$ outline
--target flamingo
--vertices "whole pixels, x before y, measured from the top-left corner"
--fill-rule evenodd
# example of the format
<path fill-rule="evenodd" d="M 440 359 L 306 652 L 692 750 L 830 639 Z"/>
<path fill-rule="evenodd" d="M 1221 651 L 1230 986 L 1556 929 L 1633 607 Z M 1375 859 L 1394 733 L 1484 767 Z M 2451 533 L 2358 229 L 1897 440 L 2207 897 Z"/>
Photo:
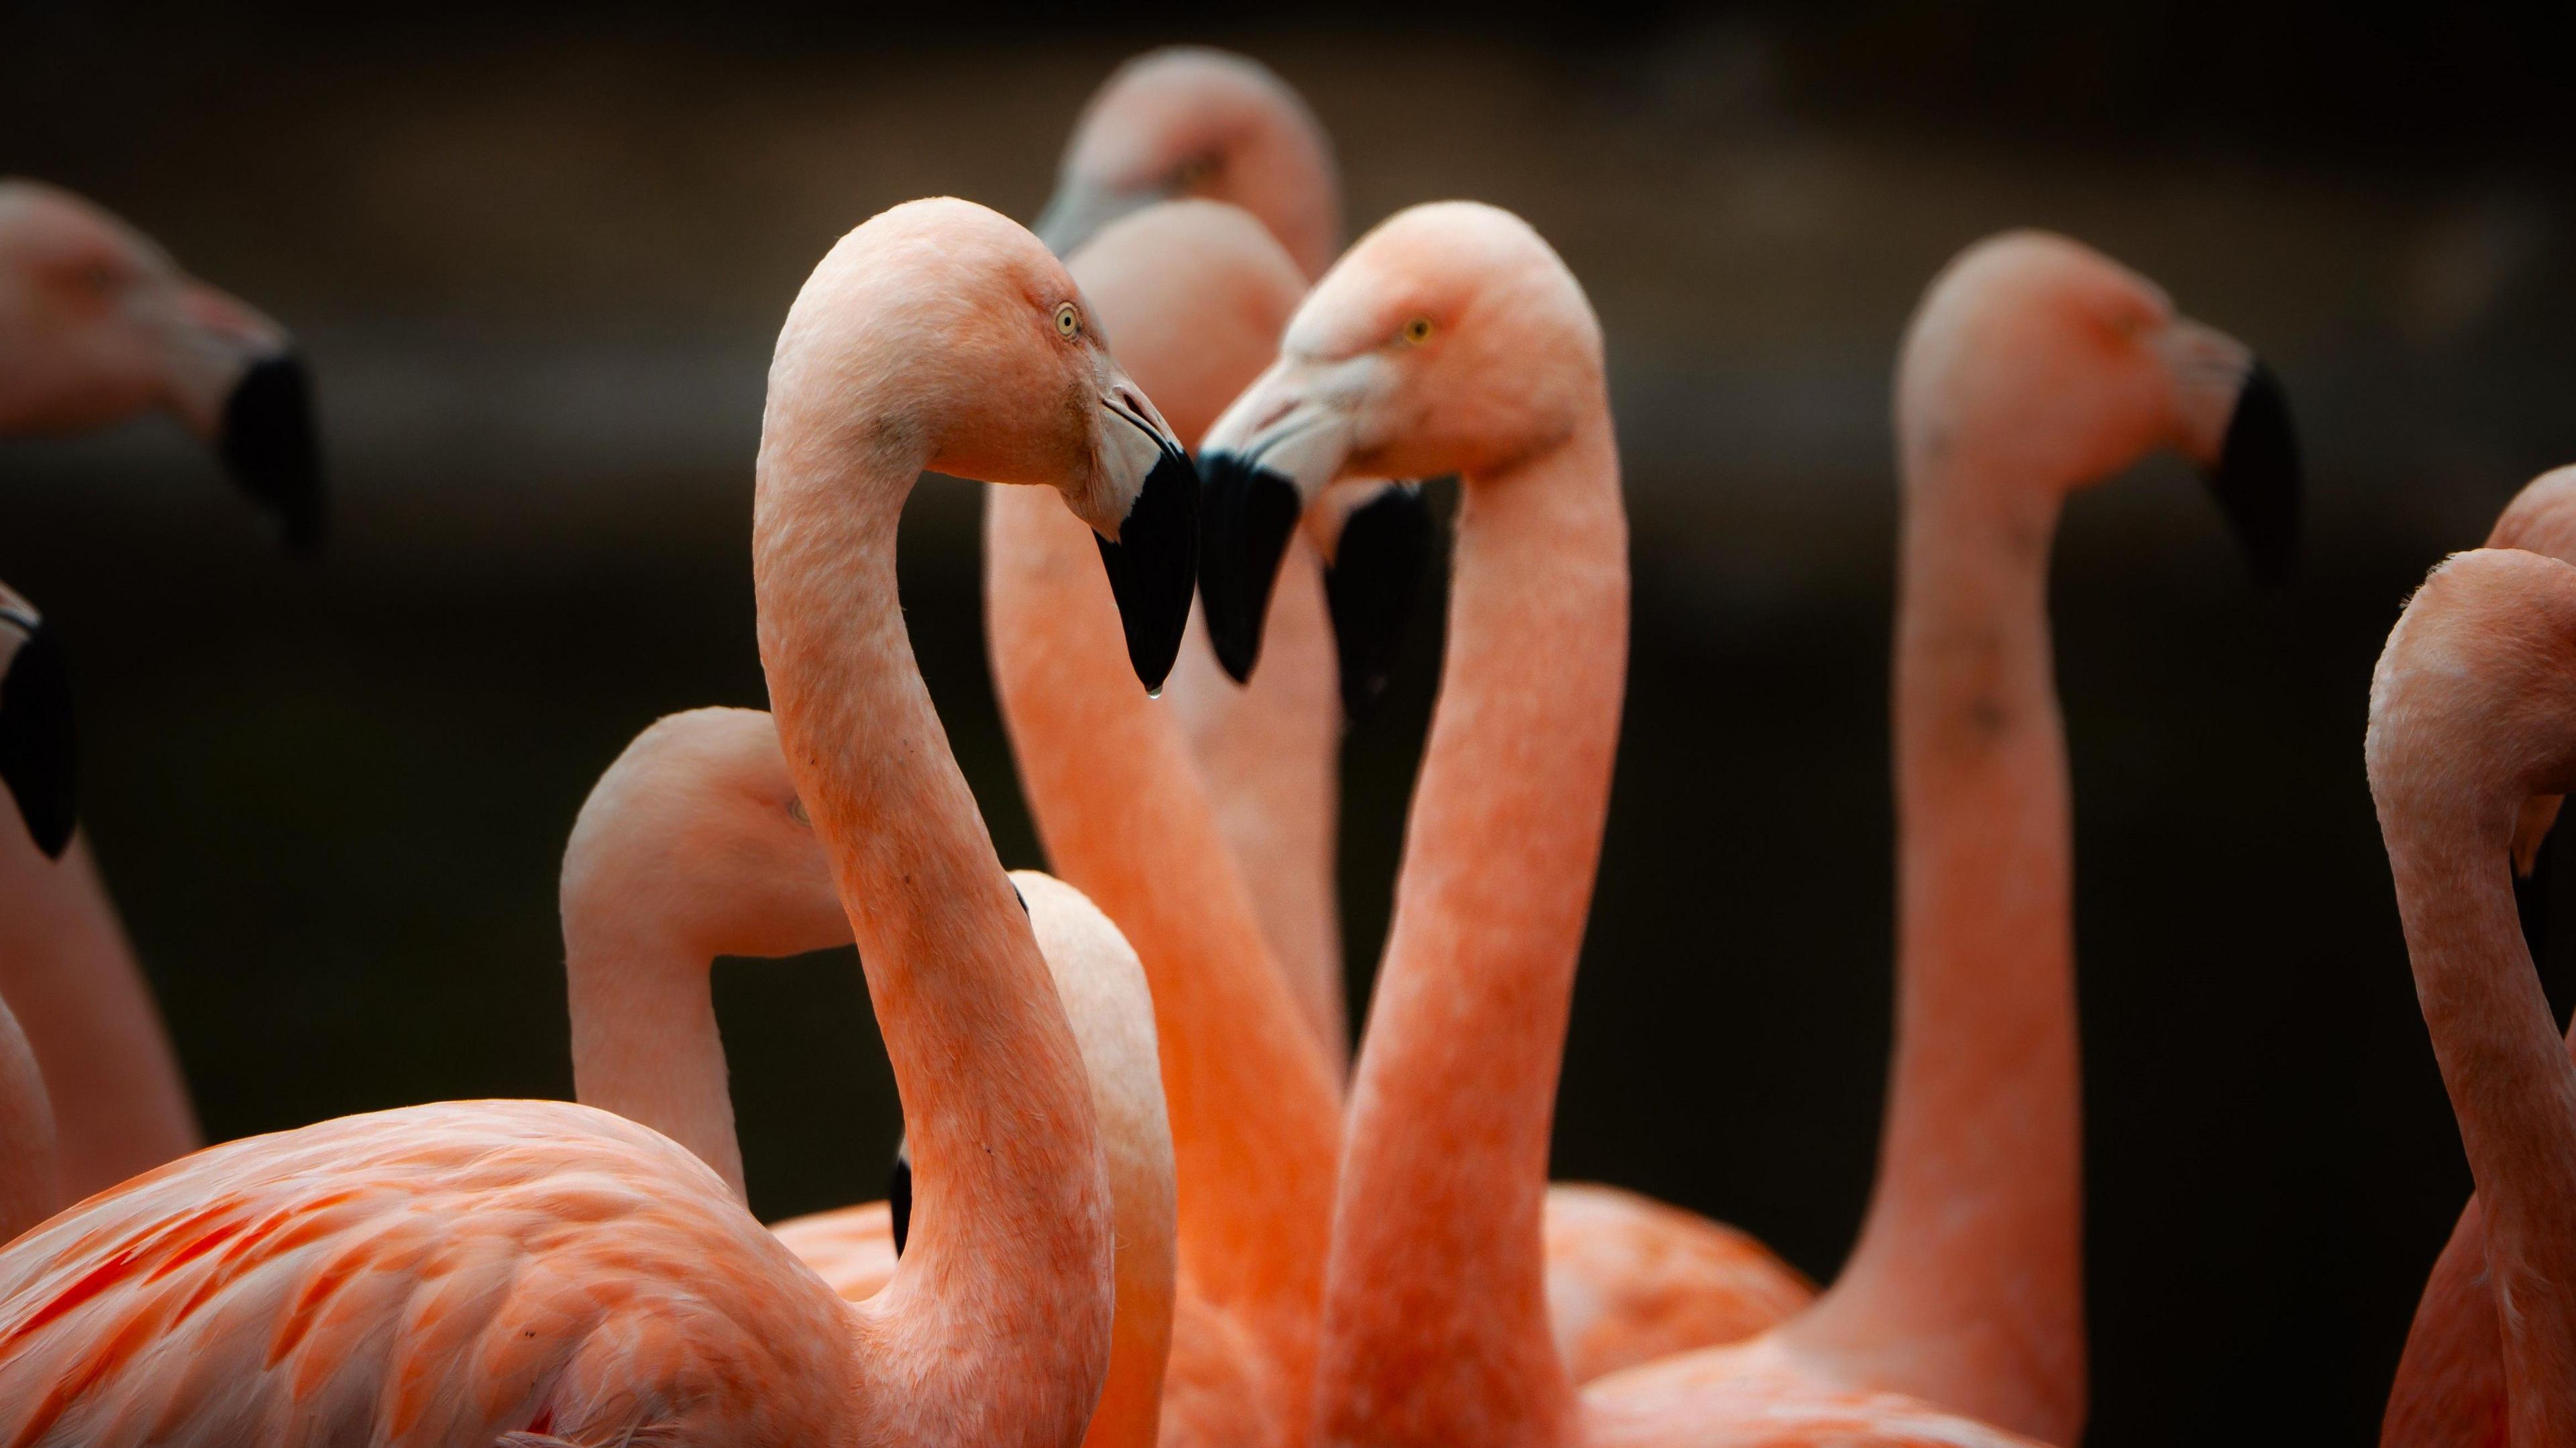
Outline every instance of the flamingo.
<path fill-rule="evenodd" d="M 1577 282 L 1525 222 L 1488 206 L 1448 202 L 1403 211 L 1358 243 L 1299 308 L 1272 368 L 1222 416 L 1203 443 L 1209 491 L 1284 486 L 1310 499 L 1342 474 L 1459 472 L 1463 479 L 1445 677 L 1409 825 L 1394 925 L 1356 1072 L 1339 1182 L 1318 1369 L 1319 1437 L 1332 1444 L 2008 1443 L 2080 1429 L 2083 1386 L 2064 764 L 2047 677 L 2044 598 L 2046 530 L 2067 493 L 2167 443 L 2214 467 L 2221 500 L 2266 564 L 2287 542 L 2296 465 L 2278 392 L 2240 344 L 2177 316 L 2153 285 L 2065 239 L 2020 232 L 1974 246 L 1935 281 L 1903 348 L 1897 410 L 1908 502 L 1898 665 L 1902 1022 L 1880 1186 L 1851 1267 L 1818 1304 L 1748 1343 L 1681 1354 L 1575 1387 L 1548 1334 L 1541 1229 L 1550 1099 L 1606 806 L 1624 671 L 1627 539 L 1597 324 Z"/>
<path fill-rule="evenodd" d="M 186 275 L 161 248 L 103 210 L 63 190 L 31 180 L 0 178 L 0 437 L 59 435 L 95 429 L 146 411 L 166 409 L 214 446 L 239 487 L 281 515 L 290 546 L 310 548 L 322 528 L 321 479 L 305 374 L 283 329 L 245 304 Z M 82 1196 L 195 1149 L 202 1140 L 171 1045 L 85 840 L 75 839 L 67 792 L 59 818 L 43 821 L 32 848 L 13 833 L 0 842 L 0 991 L 13 1001 L 54 1089 L 64 1186 Z"/>
<path fill-rule="evenodd" d="M 747 1200 L 709 981 L 715 956 L 784 957 L 851 943 L 852 930 L 784 760 L 774 720 L 762 711 L 708 707 L 663 718 L 640 734 L 601 777 L 578 817 L 566 852 L 562 895 L 576 1093 L 581 1101 L 662 1131 L 717 1171 L 737 1198 Z M 1154 1444 L 1173 1313 L 1173 1166 L 1152 1031 L 1152 1002 L 1132 949 L 1080 892 L 1036 871 L 1010 873 L 1081 1050 L 1108 1161 L 1117 1286 L 1110 1368 L 1085 1442 L 1096 1447 Z M 774 1224 L 780 1239 L 837 1294 L 854 1303 L 874 1296 L 893 1277 L 908 1222 L 884 1201 Z"/>
<path fill-rule="evenodd" d="M 2384 1448 L 2469 1448 L 2506 1442 L 2509 1404 L 2501 1331 L 2489 1269 L 2484 1213 L 2472 1196 L 2436 1262 L 2418 1306 L 2395 1377 L 2380 1437 Z M 2576 467 L 2563 467 L 2541 475 L 2520 491 L 2499 517 L 2484 546 L 2489 549 L 2513 549 L 2576 562 Z M 2559 812 L 2560 794 L 2535 795 L 2521 807 L 2512 853 L 2518 879 L 2532 875 L 2543 843 Z"/>
<path fill-rule="evenodd" d="M 1099 1396 L 1112 1337 L 1112 1232 L 1101 1146 L 1076 1042 L 912 659 L 895 590 L 895 522 L 921 471 L 1052 488 L 1095 527 L 1139 678 L 1159 684 L 1186 619 L 1195 531 L 1190 467 L 1166 427 L 1103 349 L 1078 289 L 1031 235 L 982 207 L 944 198 L 892 208 L 841 239 L 800 292 L 777 345 L 757 473 L 752 551 L 760 643 L 784 753 L 848 912 L 908 1117 L 921 1219 L 895 1281 L 864 1305 L 841 1301 L 747 1213 L 719 1174 L 658 1133 L 575 1103 L 448 1103 L 344 1119 L 204 1150 L 62 1213 L 0 1252 L 0 1437 L 11 1443 L 169 1444 L 352 1440 L 405 1445 L 867 1442 L 1069 1444 L 1079 1440 Z"/>
<path fill-rule="evenodd" d="M 1248 687 L 1235 687 L 1221 674 L 1196 615 L 1166 693 L 1258 913 L 1260 928 L 1322 1047 L 1337 1083 L 1348 1067 L 1349 1036 L 1336 875 L 1339 752 L 1344 708 L 1336 693 L 1337 650 L 1327 599 L 1387 591 L 1418 579 L 1426 525 L 1416 489 L 1389 487 L 1363 527 L 1352 556 L 1391 555 L 1384 568 L 1328 569 L 1315 546 L 1296 546 L 1282 565 L 1269 619 L 1275 665 Z M 1329 135 L 1300 95 L 1268 68 L 1247 57 L 1203 47 L 1175 46 L 1136 56 L 1114 72 L 1086 106 L 1064 151 L 1056 189 L 1035 228 L 1059 256 L 1070 257 L 1117 219 L 1166 200 L 1196 199 L 1240 206 L 1278 241 L 1301 284 L 1320 274 L 1341 244 L 1343 206 Z M 1365 699 L 1381 686 L 1401 618 L 1351 628 L 1352 644 L 1377 643 L 1375 653 L 1354 653 L 1344 685 Z"/>
<path fill-rule="evenodd" d="M 2576 571 L 2558 559 L 2508 548 L 2464 553 L 2437 567 L 2400 616 L 2374 673 L 2365 757 L 2421 1006 L 2472 1169 L 2503 1405 L 2490 1440 L 2522 1448 L 2576 1442 L 2576 1312 L 2565 1286 L 2576 1279 L 2576 1067 L 2559 1037 L 2515 916 L 2510 859 L 2529 802 L 2576 787 L 2576 586 Z M 2468 1416 L 2454 1430 L 2491 1426 Z"/>
<path fill-rule="evenodd" d="M 0 720 L 0 779 L 14 803 L 31 845 L 53 857 L 68 843 L 72 825 L 70 790 L 73 740 L 67 686 L 58 649 L 33 606 L 4 583 L 0 586 Z M 0 1241 L 8 1240 L 51 1213 L 60 1201 L 60 1172 L 55 1139 L 55 1115 L 34 1049 L 6 999 L 0 999 Z"/>

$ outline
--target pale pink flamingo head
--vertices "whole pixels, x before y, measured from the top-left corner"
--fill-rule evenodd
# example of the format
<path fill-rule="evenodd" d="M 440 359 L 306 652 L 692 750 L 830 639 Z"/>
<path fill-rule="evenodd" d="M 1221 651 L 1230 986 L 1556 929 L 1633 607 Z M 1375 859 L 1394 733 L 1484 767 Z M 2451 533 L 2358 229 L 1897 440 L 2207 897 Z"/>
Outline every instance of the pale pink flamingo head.
<path fill-rule="evenodd" d="M 1274 363 L 1221 417 L 1203 443 L 1209 513 L 1229 524 L 1222 537 L 1211 527 L 1203 569 L 1210 635 L 1227 670 L 1241 680 L 1255 664 L 1268 590 L 1285 547 L 1286 527 L 1264 520 L 1295 519 L 1339 480 L 1459 474 L 1468 485 L 1563 443 L 1588 418 L 1607 414 L 1602 333 L 1586 296 L 1560 258 L 1524 221 L 1495 207 L 1446 201 L 1401 211 L 1360 240 L 1317 285 L 1292 319 Z"/>
<path fill-rule="evenodd" d="M 2563 795 L 2576 781 L 2576 568 L 2552 558 L 2513 549 L 2485 549 L 2454 556 L 2436 568 L 2408 602 L 2374 670 L 2365 753 L 2370 784 L 2385 833 L 2452 826 L 2492 838 L 2501 868 L 2524 803 L 2534 796 Z"/>
<path fill-rule="evenodd" d="M 306 376 L 284 329 L 243 302 L 190 277 L 160 247 L 115 217 L 69 192 L 34 181 L 0 178 L 0 435 L 60 435 L 92 430 L 148 411 L 167 410 L 216 449 L 244 491 L 282 516 L 290 545 L 302 549 L 318 542 L 322 523 L 321 473 Z"/>
<path fill-rule="evenodd" d="M 1176 46 L 1141 55 L 1122 65 L 1089 101 L 1061 162 L 1056 190 L 1034 230 L 1060 254 L 1069 255 L 1111 220 L 1159 200 L 1203 197 L 1243 207 L 1280 240 L 1303 275 L 1313 277 L 1330 261 L 1341 236 L 1341 208 L 1334 156 L 1324 129 L 1299 95 L 1269 69 L 1245 57 L 1207 48 Z"/>
<path fill-rule="evenodd" d="M 59 858 L 70 842 L 76 821 L 74 797 L 75 749 L 68 675 L 60 645 L 30 602 L 0 583 L 0 775 L 32 840 L 47 857 Z"/>
<path fill-rule="evenodd" d="M 646 929 L 695 957 L 783 957 L 850 943 L 852 935 L 820 844 L 789 777 L 773 717 L 763 710 L 704 708 L 664 717 L 638 735 L 595 785 L 576 820 L 565 856 L 562 896 L 566 922 L 610 917 Z"/>
<path fill-rule="evenodd" d="M 2275 578 L 2287 567 L 2295 536 L 2300 467 L 2279 385 L 2244 343 L 2178 313 L 2162 288 L 2085 246 L 2049 232 L 2013 231 L 1975 243 L 1933 281 L 1909 326 L 1897 366 L 1896 427 L 1910 485 L 1992 485 L 2059 497 L 2112 476 L 2158 449 L 2175 448 L 2203 469 L 2261 578 Z"/>
<path fill-rule="evenodd" d="M 791 309 L 773 362 L 770 413 L 764 432 L 762 473 L 770 472 L 780 448 L 896 460 L 975 481 L 1052 486 L 1095 532 L 1124 625 L 1132 665 L 1149 688 L 1159 687 L 1177 653 L 1195 582 L 1198 482 L 1189 458 L 1152 402 L 1113 358 L 1092 305 L 1065 269 L 1028 231 L 985 207 L 950 197 L 894 206 L 847 234 L 817 268 Z M 862 391 L 870 406 L 810 416 Z"/>

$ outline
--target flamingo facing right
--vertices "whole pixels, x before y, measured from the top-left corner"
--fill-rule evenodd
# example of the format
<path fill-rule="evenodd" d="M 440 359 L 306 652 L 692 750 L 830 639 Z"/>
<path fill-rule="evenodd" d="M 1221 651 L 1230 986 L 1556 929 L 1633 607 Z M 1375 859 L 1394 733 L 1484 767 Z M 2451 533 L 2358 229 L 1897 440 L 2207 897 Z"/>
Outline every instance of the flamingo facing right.
<path fill-rule="evenodd" d="M 1901 1026 L 1880 1184 L 1851 1266 L 1818 1305 L 1749 1344 L 1684 1354 L 1596 1381 L 1578 1395 L 1547 1336 L 1539 1248 L 1549 1106 L 1608 788 L 1625 648 L 1625 534 L 1597 326 L 1574 278 L 1524 223 L 1489 208 L 1453 203 L 1401 212 L 1354 248 L 1299 309 L 1271 371 L 1229 409 L 1206 441 L 1209 487 L 1288 486 L 1309 500 L 1343 472 L 1460 472 L 1464 479 L 1444 684 L 1409 829 L 1396 921 L 1356 1075 L 1335 1218 L 1317 1391 L 1323 1439 L 1336 1444 L 1991 1443 L 2079 1432 L 2084 1402 L 2065 762 L 2048 675 L 2044 570 L 2054 517 L 2070 492 L 2168 444 L 2212 467 L 2221 502 L 2267 563 L 2287 544 L 2297 476 L 2284 408 L 2245 347 L 2176 315 L 2154 286 L 2070 241 L 2023 232 L 1975 246 L 1937 279 L 1905 340 L 1896 408 L 1907 496 L 1898 667 Z"/>
<path fill-rule="evenodd" d="M 2475 1179 L 2502 1384 L 2501 1442 L 2520 1448 L 2576 1443 L 2576 1204 L 2576 1067 L 2559 1035 L 2519 926 L 2510 880 L 2518 824 L 2533 797 L 2565 795 L 2576 782 L 2576 569 L 2556 559 L 2514 550 L 2483 550 L 2455 557 L 2435 570 L 2399 618 L 2373 677 L 2366 758 L 2421 1006 Z"/>
<path fill-rule="evenodd" d="M 592 1109 L 555 1103 L 455 1103 L 351 1118 L 211 1149 L 86 1201 L 0 1253 L 0 1441 L 36 1446 L 361 1441 L 391 1446 L 635 1442 L 770 1445 L 854 1442 L 1068 1445 L 1080 1440 L 1100 1392 L 1111 1336 L 1112 1232 L 1089 1090 L 1063 1011 L 913 662 L 895 586 L 894 535 L 904 499 L 923 470 L 1053 488 L 1097 530 L 1140 678 L 1159 683 L 1186 617 L 1195 531 L 1188 465 L 1156 415 L 1101 348 L 1077 288 L 1032 236 L 983 207 L 943 199 L 894 208 L 842 239 L 801 291 L 777 345 L 759 461 L 752 546 L 759 635 L 786 757 L 848 910 L 906 1111 L 922 1218 L 895 1282 L 861 1306 L 839 1300 L 741 1207 L 720 1177 L 662 1136 Z"/>

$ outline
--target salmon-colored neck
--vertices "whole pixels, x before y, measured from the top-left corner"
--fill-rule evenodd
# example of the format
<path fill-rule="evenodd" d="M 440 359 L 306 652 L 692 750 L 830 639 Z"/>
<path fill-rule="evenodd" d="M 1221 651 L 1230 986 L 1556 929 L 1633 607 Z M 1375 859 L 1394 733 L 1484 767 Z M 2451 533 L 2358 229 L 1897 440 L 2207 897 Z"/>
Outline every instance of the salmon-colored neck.
<path fill-rule="evenodd" d="M 2500 806 L 2494 811 L 2463 810 L 2456 819 L 2387 829 L 2386 841 L 2419 997 L 2475 1179 L 2486 1233 L 2486 1263 L 2500 1327 L 2510 1443 L 2517 1448 L 2576 1442 L 2576 1313 L 2565 1287 L 2576 1280 L 2576 1068 L 2559 1038 L 2516 917 L 2504 845 L 2512 815 Z"/>
<path fill-rule="evenodd" d="M 1315 1322 L 1327 1245 L 1340 1121 L 1334 1082 L 1300 1009 L 1267 951 L 1254 908 L 1171 711 L 1136 686 L 1096 548 L 1079 520 L 1028 489 L 995 489 L 988 500 L 988 635 L 996 686 L 1028 799 L 1053 868 L 1100 906 L 1134 946 L 1152 989 L 1177 1175 L 1179 1271 L 1198 1297 L 1247 1326 L 1276 1374 L 1276 1417 L 1300 1430 L 1310 1401 Z"/>
<path fill-rule="evenodd" d="M 0 1245 L 52 1215 L 61 1204 L 61 1187 L 56 1150 L 53 1112 L 42 1075 L 29 1042 L 5 1002 L 0 1002 Z"/>
<path fill-rule="evenodd" d="M 566 893 L 563 920 L 573 1067 L 577 1100 L 653 1128 L 676 1141 L 724 1177 L 738 1199 L 748 1199 L 729 1091 L 726 1060 L 711 992 L 712 956 L 669 930 L 648 901 L 600 899 L 596 892 Z"/>
<path fill-rule="evenodd" d="M 1536 1445 L 1566 1442 L 1574 1428 L 1573 1393 L 1547 1326 L 1541 1225 L 1553 1102 L 1571 993 L 1604 827 L 1624 684 L 1628 619 L 1627 531 L 1606 406 L 1551 452 L 1463 485 L 1441 691 L 1412 808 L 1391 933 L 1354 1079 L 1327 1292 L 1318 1404 L 1326 1443 Z"/>
<path fill-rule="evenodd" d="M 2079 1084 L 2072 949 L 2070 792 L 2063 729 L 2054 687 L 2046 601 L 2049 550 L 2064 490 L 1960 464 L 1908 458 L 1893 687 L 1898 856 L 1896 1036 L 1878 1178 L 1860 1240 L 1835 1288 L 1792 1332 L 1955 1410 L 2052 1441 L 2070 1441 L 2082 1427 L 2086 1397 L 2081 1289 Z"/>
<path fill-rule="evenodd" d="M 916 1225 L 894 1284 L 858 1311 L 896 1349 L 891 1367 L 911 1382 L 879 1403 L 891 1413 L 917 1415 L 922 1439 L 1059 1443 L 1077 1438 L 1097 1398 L 1110 1335 L 1111 1241 L 1102 1151 L 1082 1066 L 1055 990 L 917 669 L 895 588 L 895 536 L 904 498 L 930 456 L 899 422 L 825 432 L 851 404 L 837 376 L 808 396 L 783 356 L 774 380 L 755 507 L 753 550 L 760 645 L 786 761 L 826 852 L 852 927 L 902 1102 L 914 1168 Z"/>

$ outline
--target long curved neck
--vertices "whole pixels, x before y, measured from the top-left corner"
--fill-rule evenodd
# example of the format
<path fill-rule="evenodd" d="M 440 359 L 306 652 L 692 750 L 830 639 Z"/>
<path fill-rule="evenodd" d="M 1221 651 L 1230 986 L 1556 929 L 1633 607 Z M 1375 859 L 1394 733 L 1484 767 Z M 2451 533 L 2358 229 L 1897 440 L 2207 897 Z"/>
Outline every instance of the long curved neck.
<path fill-rule="evenodd" d="M 2503 822 L 2480 819 L 2467 809 L 2457 821 L 2385 831 L 2417 992 L 2475 1179 L 2485 1228 L 2485 1258 L 2500 1330 L 2510 1443 L 2519 1447 L 2576 1442 L 2576 1315 L 2565 1290 L 2576 1278 L 2576 1068 L 2560 1038 L 2519 928 L 2506 865 Z"/>
<path fill-rule="evenodd" d="M 1282 1421 L 1302 1426 L 1307 1408 L 1339 1128 L 1337 1093 L 1303 1016 L 1266 950 L 1251 901 L 1171 715 L 1135 685 L 1096 550 L 1077 519 L 1028 490 L 995 489 L 988 498 L 988 635 L 995 680 L 1026 793 L 1053 867 L 1116 922 L 1136 951 L 1152 989 L 1179 1188 L 1178 1240 L 1182 1278 L 1200 1298 L 1248 1326 L 1275 1369 Z"/>
<path fill-rule="evenodd" d="M 1388 947 L 1354 1078 L 1328 1282 L 1318 1395 L 1325 1443 L 1545 1445 L 1571 1440 L 1574 1395 L 1548 1330 L 1541 1228 L 1552 1111 L 1572 986 L 1604 828 L 1624 683 L 1628 616 L 1627 532 L 1606 408 L 1556 450 L 1464 487 L 1453 571 L 1447 663 L 1411 814 Z"/>
<path fill-rule="evenodd" d="M 730 1099 L 726 1060 L 711 993 L 711 956 L 678 937 L 635 902 L 605 899 L 597 889 L 578 889 L 575 868 L 568 868 L 563 918 L 575 1099 L 655 1129 L 682 1145 L 721 1175 L 739 1200 L 747 1200 L 743 1166 Z"/>
<path fill-rule="evenodd" d="M 1896 1037 L 1878 1178 L 1859 1242 L 1845 1273 L 1797 1333 L 1849 1362 L 1872 1385 L 1894 1387 L 2046 1441 L 2071 1441 L 2083 1424 L 2086 1391 L 2081 1274 L 2081 1149 L 2071 910 L 2071 805 L 2064 734 L 2054 687 L 2046 602 L 2048 555 L 2059 507 L 2057 490 L 2024 485 L 1953 453 L 1938 461 L 1909 456 L 1893 684 L 1899 880 Z"/>
<path fill-rule="evenodd" d="M 43 1067 L 55 1107 L 62 1184 L 70 1198 L 82 1198 L 198 1149 L 202 1138 L 168 1034 L 83 837 L 58 861 L 44 858 L 12 817 L 0 829 L 0 994 L 10 1001 Z"/>
<path fill-rule="evenodd" d="M 1078 1437 L 1099 1395 L 1111 1332 L 1111 1236 L 1102 1151 L 1079 1055 L 1045 967 L 919 674 L 898 605 L 894 548 L 902 502 L 928 457 L 899 420 L 830 435 L 831 414 L 849 408 L 844 378 L 827 374 L 805 385 L 783 357 L 775 369 L 754 513 L 754 569 L 760 644 L 786 761 L 826 852 L 855 937 L 901 1099 L 914 1166 L 916 1225 L 895 1282 L 856 1312 L 886 1350 L 859 1363 L 889 1380 L 870 1402 L 898 1439 L 1061 1445 Z"/>
<path fill-rule="evenodd" d="M 1197 620 L 1165 695 L 1180 724 L 1273 954 L 1320 1045 L 1330 1074 L 1337 1083 L 1346 1074 L 1350 1050 L 1337 877 L 1340 749 L 1344 725 L 1336 656 L 1319 555 L 1300 532 L 1283 557 L 1265 629 L 1261 666 L 1247 685 L 1237 686 L 1223 674 Z"/>
<path fill-rule="evenodd" d="M 44 1080 L 30 1043 L 6 1004 L 0 1002 L 0 1244 L 4 1244 L 53 1214 L 62 1204 L 62 1186 L 56 1154 L 55 1123 Z"/>

